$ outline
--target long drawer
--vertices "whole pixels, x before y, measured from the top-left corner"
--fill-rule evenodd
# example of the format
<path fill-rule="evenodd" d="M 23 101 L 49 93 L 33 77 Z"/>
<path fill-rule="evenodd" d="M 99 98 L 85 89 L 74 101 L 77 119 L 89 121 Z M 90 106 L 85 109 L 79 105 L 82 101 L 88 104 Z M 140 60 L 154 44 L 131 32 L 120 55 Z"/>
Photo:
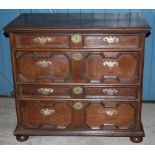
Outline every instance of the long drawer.
<path fill-rule="evenodd" d="M 136 49 L 141 48 L 141 35 L 137 34 L 124 35 L 120 34 L 96 34 L 92 35 L 84 34 L 59 34 L 49 34 L 45 33 L 35 34 L 31 33 L 33 34 L 16 34 L 15 37 L 15 48 L 20 49 L 20 48 L 27 49 L 50 49 L 55 48 L 59 49 L 64 48 L 105 48 L 112 49 L 110 48 L 125 49 Z"/>
<path fill-rule="evenodd" d="M 139 73 L 138 71 L 140 67 L 140 61 L 139 63 L 140 54 L 137 52 L 17 52 L 16 55 L 17 77 L 17 81 L 22 83 L 27 82 L 51 82 L 58 83 L 56 82 L 67 83 L 93 83 L 98 84 L 102 83 L 109 84 L 137 84 L 139 81 Z"/>
<path fill-rule="evenodd" d="M 83 98 L 88 99 L 95 98 L 102 99 L 100 98 L 107 99 L 105 98 L 127 99 L 138 99 L 138 87 L 125 87 L 119 86 L 115 87 L 107 86 L 100 86 L 94 85 L 96 86 L 79 85 L 75 85 L 71 86 L 67 85 L 55 85 L 37 84 L 27 84 L 23 85 L 17 85 L 19 97 L 26 97 L 30 98 L 34 97 L 38 98 L 38 97 L 42 98 L 46 97 L 47 98 Z"/>
<path fill-rule="evenodd" d="M 127 101 L 129 102 L 113 101 L 108 102 L 106 101 L 80 101 L 82 100 L 74 101 L 61 100 L 41 101 L 31 101 L 19 101 L 20 107 L 19 112 L 21 123 L 20 125 L 24 128 L 33 128 L 38 129 L 42 128 L 54 130 L 70 130 L 75 129 L 73 130 L 88 129 L 94 130 L 103 129 L 121 129 L 123 130 L 136 129 L 137 125 L 137 102 L 133 102 Z"/>

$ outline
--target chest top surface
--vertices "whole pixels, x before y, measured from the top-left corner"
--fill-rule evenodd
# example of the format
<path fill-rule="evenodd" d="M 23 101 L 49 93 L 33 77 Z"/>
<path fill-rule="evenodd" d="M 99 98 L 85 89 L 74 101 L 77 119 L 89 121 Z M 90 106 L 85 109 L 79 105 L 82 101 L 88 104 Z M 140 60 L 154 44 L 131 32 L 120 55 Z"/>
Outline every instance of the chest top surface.
<path fill-rule="evenodd" d="M 142 15 L 134 13 L 118 14 L 109 13 L 105 14 L 53 14 L 49 14 L 43 13 L 45 14 L 22 14 L 15 19 L 4 28 L 4 30 L 8 32 L 25 31 L 39 30 L 41 31 L 58 30 L 56 31 L 69 30 L 118 30 L 125 31 L 123 30 L 137 31 L 141 31 L 148 32 L 150 28 L 149 26 L 144 19 Z"/>

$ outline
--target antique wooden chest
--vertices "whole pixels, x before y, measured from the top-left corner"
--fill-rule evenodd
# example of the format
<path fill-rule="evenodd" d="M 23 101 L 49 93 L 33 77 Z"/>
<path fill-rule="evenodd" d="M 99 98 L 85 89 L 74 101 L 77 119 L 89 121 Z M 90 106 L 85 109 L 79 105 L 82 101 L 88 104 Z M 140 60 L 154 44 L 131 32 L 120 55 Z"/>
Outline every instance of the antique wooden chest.
<path fill-rule="evenodd" d="M 80 135 L 103 136 L 119 136 L 130 137 L 131 142 L 142 142 L 144 133 L 141 121 L 142 89 L 143 64 L 144 54 L 144 46 L 145 36 L 149 33 L 150 28 L 141 15 L 135 14 L 22 14 L 4 28 L 5 32 L 9 33 L 12 61 L 14 79 L 17 120 L 17 126 L 14 133 L 18 141 L 23 141 L 27 140 L 29 136 L 46 135 Z"/>

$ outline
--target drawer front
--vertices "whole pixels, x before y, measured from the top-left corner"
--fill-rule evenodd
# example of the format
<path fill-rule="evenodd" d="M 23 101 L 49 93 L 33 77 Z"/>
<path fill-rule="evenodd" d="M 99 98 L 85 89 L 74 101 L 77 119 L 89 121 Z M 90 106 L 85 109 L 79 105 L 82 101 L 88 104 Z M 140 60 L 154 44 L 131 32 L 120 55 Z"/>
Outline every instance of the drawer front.
<path fill-rule="evenodd" d="M 139 69 L 139 54 L 136 52 L 97 52 L 82 52 L 84 53 L 76 52 L 54 52 L 56 53 L 50 52 L 18 52 L 16 54 L 18 81 L 21 82 L 45 82 L 80 83 L 99 83 L 114 84 L 112 83 L 121 84 L 134 84 L 138 83 L 138 79 L 139 77 L 138 73 Z"/>
<path fill-rule="evenodd" d="M 63 53 L 42 52 L 18 52 L 17 54 L 16 52 L 17 70 L 17 80 L 20 82 L 64 82 L 70 79 L 70 71 L 71 73 L 70 64 L 70 59 Z"/>
<path fill-rule="evenodd" d="M 15 46 L 17 49 L 20 48 L 28 49 L 39 48 L 69 48 L 70 46 L 70 36 L 64 35 L 60 35 L 44 34 L 31 35 L 25 34 L 18 34 L 16 35 L 15 36 Z"/>
<path fill-rule="evenodd" d="M 94 36 L 96 35 L 91 35 L 83 37 L 83 47 L 86 48 L 121 48 L 125 49 L 126 48 L 131 49 L 132 47 L 132 49 L 136 48 L 134 49 L 140 48 L 141 44 L 140 39 L 140 35 L 116 35 L 112 34 L 110 35 L 102 35 Z"/>
<path fill-rule="evenodd" d="M 68 127 L 72 122 L 72 112 L 71 108 L 67 104 L 59 102 L 58 104 L 53 103 L 55 102 L 51 102 L 27 101 L 21 101 L 20 104 L 20 109 L 22 122 L 22 126 L 25 128 L 41 128 L 60 129 L 64 129 Z"/>
<path fill-rule="evenodd" d="M 109 98 L 130 99 L 137 99 L 138 97 L 138 88 L 136 87 L 114 87 L 96 86 L 90 86 L 76 85 L 72 86 L 56 85 L 37 84 L 33 85 L 29 84 L 24 84 L 26 85 L 18 85 L 19 98 L 20 97 L 40 97 L 45 98 L 43 97 L 50 98 L 84 98 L 88 99 L 95 98 Z"/>
<path fill-rule="evenodd" d="M 123 35 L 119 34 L 115 35 L 114 34 L 104 35 L 86 35 L 76 34 L 66 35 L 62 34 L 58 35 L 50 34 L 16 34 L 15 37 L 15 47 L 18 49 L 23 48 L 27 49 L 38 48 L 80 48 L 112 48 L 133 49 L 137 49 L 141 47 L 141 41 L 140 43 L 141 37 L 140 35 Z"/>
<path fill-rule="evenodd" d="M 96 102 L 93 103 L 88 105 L 86 109 L 86 118 L 85 118 L 87 126 L 92 129 L 131 129 L 136 128 L 137 116 L 136 111 L 136 107 L 137 109 L 136 103 L 130 102 L 114 102 L 112 101 L 108 102 L 104 101 L 106 102 L 99 102 L 101 103 Z"/>
<path fill-rule="evenodd" d="M 132 83 L 138 83 L 139 77 L 138 73 L 139 71 L 139 53 L 122 52 L 105 52 L 101 53 L 91 53 L 86 56 L 88 57 L 85 57 L 85 77 L 89 83 L 101 83 L 112 84 L 117 83 L 121 84 Z"/>
<path fill-rule="evenodd" d="M 24 128 L 34 128 L 38 129 L 41 128 L 57 130 L 73 130 L 71 129 L 78 130 L 82 129 L 81 130 L 85 129 L 90 130 L 95 129 L 125 129 L 123 130 L 130 129 L 135 129 L 137 126 L 137 103 L 135 102 L 116 102 L 112 101 L 108 102 L 96 101 L 84 101 L 80 100 L 76 101 L 69 101 L 65 100 L 61 101 L 55 100 L 57 101 L 23 101 L 19 102 L 20 106 L 20 112 L 22 123 L 23 124 L 19 124 Z"/>

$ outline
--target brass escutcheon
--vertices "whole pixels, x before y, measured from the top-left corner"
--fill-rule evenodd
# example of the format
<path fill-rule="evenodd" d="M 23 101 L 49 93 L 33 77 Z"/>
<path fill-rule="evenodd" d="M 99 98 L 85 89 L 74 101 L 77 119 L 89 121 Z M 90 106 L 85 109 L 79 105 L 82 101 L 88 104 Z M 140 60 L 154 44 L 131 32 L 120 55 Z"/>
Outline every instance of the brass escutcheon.
<path fill-rule="evenodd" d="M 73 60 L 78 61 L 82 59 L 83 58 L 81 53 L 77 52 L 75 53 L 73 53 L 72 58 Z"/>
<path fill-rule="evenodd" d="M 74 109 L 79 110 L 83 108 L 84 106 L 81 102 L 77 102 L 73 105 Z"/>
<path fill-rule="evenodd" d="M 78 95 L 82 93 L 83 93 L 83 88 L 79 87 L 74 87 L 73 90 L 74 94 Z"/>
<path fill-rule="evenodd" d="M 82 38 L 80 34 L 73 34 L 71 37 L 71 41 L 76 44 L 81 42 L 82 40 Z"/>

